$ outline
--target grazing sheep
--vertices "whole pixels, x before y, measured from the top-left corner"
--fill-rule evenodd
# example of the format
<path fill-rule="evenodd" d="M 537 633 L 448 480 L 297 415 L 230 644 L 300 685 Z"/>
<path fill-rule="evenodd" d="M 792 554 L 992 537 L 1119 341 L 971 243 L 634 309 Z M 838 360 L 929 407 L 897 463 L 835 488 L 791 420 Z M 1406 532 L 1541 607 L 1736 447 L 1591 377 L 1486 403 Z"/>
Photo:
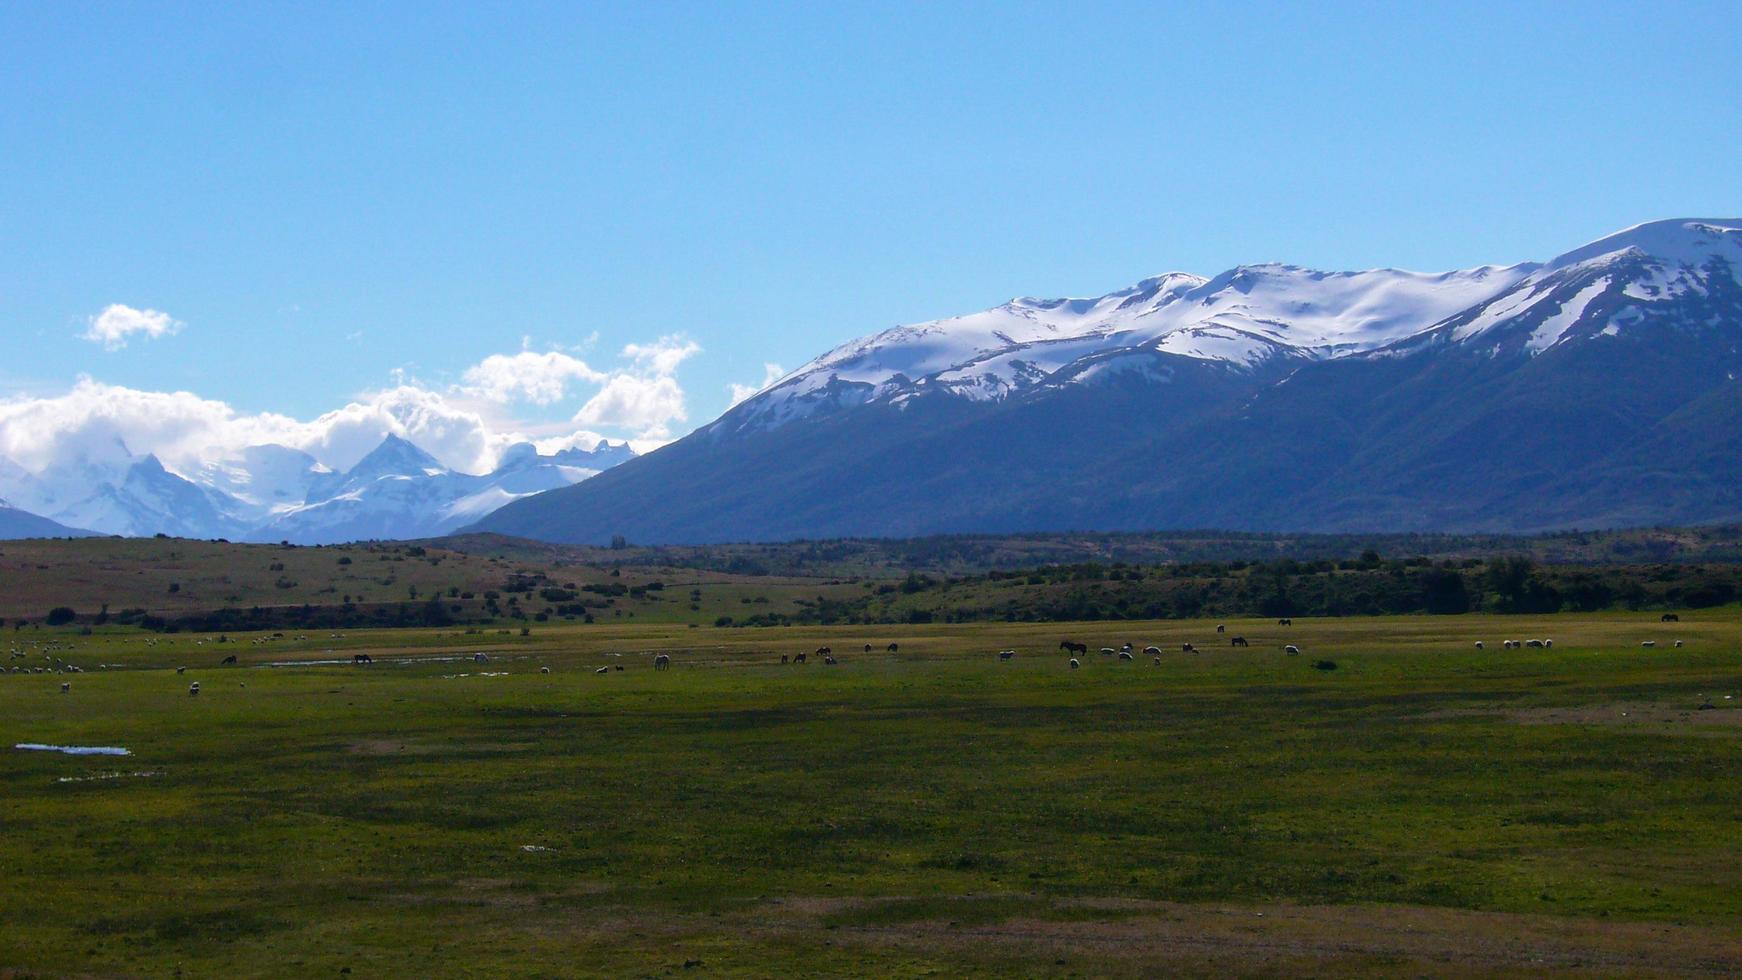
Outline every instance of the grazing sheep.
<path fill-rule="evenodd" d="M 1290 644 L 1284 646 L 1285 654 L 1292 656 L 1300 654 L 1300 650 L 1297 645 Z"/>
<path fill-rule="evenodd" d="M 1133 655 L 1129 652 L 1121 651 L 1118 656 L 1121 661 L 1133 661 L 1134 659 Z"/>
<path fill-rule="evenodd" d="M 1152 645 L 1146 647 L 1144 651 L 1146 655 L 1156 656 L 1160 655 L 1162 651 L 1159 647 Z"/>
<path fill-rule="evenodd" d="M 1230 643 L 1231 647 L 1249 647 L 1249 643 L 1245 637 L 1241 636 L 1235 636 L 1230 638 Z"/>
<path fill-rule="evenodd" d="M 1100 654 L 1104 656 L 1112 656 L 1116 651 L 1110 647 L 1104 647 L 1100 649 Z"/>
<path fill-rule="evenodd" d="M 1675 613 L 1666 613 L 1661 616 L 1660 621 L 1665 623 L 1674 622 L 1679 622 L 1679 615 Z"/>
<path fill-rule="evenodd" d="M 784 665 L 789 663 L 789 659 L 788 655 L 781 655 L 780 663 Z"/>
<path fill-rule="evenodd" d="M 1158 656 L 1153 658 L 1153 662 L 1155 666 L 1162 666 L 1162 659 Z"/>
<path fill-rule="evenodd" d="M 540 670 L 541 674 L 548 675 L 551 673 L 551 669 L 547 666 L 541 666 Z"/>
<path fill-rule="evenodd" d="M 1474 643 L 1476 649 L 1480 650 L 1485 649 L 1483 641 L 1479 640 Z"/>
<path fill-rule="evenodd" d="M 1218 624 L 1216 627 L 1216 632 L 1219 634 L 1225 633 L 1226 629 L 1225 624 Z"/>
<path fill-rule="evenodd" d="M 1546 639 L 1546 637 L 1543 641 L 1543 646 L 1546 648 L 1553 648 L 1553 643 L 1552 639 Z"/>
<path fill-rule="evenodd" d="M 189 689 L 189 696 L 197 696 L 200 692 L 200 685 L 197 681 L 190 684 Z"/>
<path fill-rule="evenodd" d="M 795 655 L 793 659 L 793 663 L 806 663 L 807 655 L 802 652 Z"/>
<path fill-rule="evenodd" d="M 659 670 L 669 669 L 671 662 L 669 655 L 662 653 L 654 657 L 654 669 Z"/>
<path fill-rule="evenodd" d="M 63 694 L 70 692 L 70 683 L 63 682 L 60 689 Z"/>
<path fill-rule="evenodd" d="M 998 657 L 1000 661 L 1009 661 L 1015 656 L 1015 650 L 1005 650 L 999 652 Z"/>
<path fill-rule="evenodd" d="M 609 673 L 609 667 L 601 666 L 595 670 L 595 674 L 600 675 L 604 675 Z"/>
<path fill-rule="evenodd" d="M 831 655 L 825 655 L 824 660 L 824 665 L 837 665 L 838 661 Z"/>
<path fill-rule="evenodd" d="M 1674 648 L 1681 648 L 1683 645 L 1683 641 L 1678 639 L 1673 642 Z"/>
<path fill-rule="evenodd" d="M 176 673 L 179 675 L 185 673 L 185 666 L 178 666 L 176 669 Z"/>
<path fill-rule="evenodd" d="M 1188 642 L 1182 644 L 1182 652 L 1187 653 L 1193 653 L 1197 652 L 1193 644 Z"/>
<path fill-rule="evenodd" d="M 863 651 L 865 654 L 869 654 L 873 648 L 871 644 L 868 643 L 864 645 Z"/>
<path fill-rule="evenodd" d="M 473 662 L 482 663 L 487 662 L 488 658 L 486 654 L 482 652 L 477 652 L 473 654 Z"/>
<path fill-rule="evenodd" d="M 1642 642 L 1641 646 L 1647 648 L 1655 647 L 1656 643 L 1654 642 L 1656 641 L 1648 640 Z"/>
<path fill-rule="evenodd" d="M 232 654 L 224 658 L 220 663 L 222 665 L 234 665 L 238 663 L 238 659 L 236 655 Z"/>
<path fill-rule="evenodd" d="M 1526 641 L 1526 646 L 1530 648 L 1539 648 L 1543 647 L 1543 641 L 1538 639 L 1531 639 Z"/>
<path fill-rule="evenodd" d="M 899 648 L 899 644 L 896 642 L 890 642 L 886 648 L 886 651 L 891 653 L 898 652 Z"/>
<path fill-rule="evenodd" d="M 615 670 L 622 671 L 626 668 L 619 664 L 620 665 L 615 665 Z"/>
<path fill-rule="evenodd" d="M 825 646 L 818 648 L 815 652 L 814 650 L 815 655 L 826 656 L 832 654 L 832 648 Z"/>
<path fill-rule="evenodd" d="M 1069 668 L 1072 670 L 1076 670 L 1080 668 L 1080 662 L 1074 657 L 1069 660 Z"/>

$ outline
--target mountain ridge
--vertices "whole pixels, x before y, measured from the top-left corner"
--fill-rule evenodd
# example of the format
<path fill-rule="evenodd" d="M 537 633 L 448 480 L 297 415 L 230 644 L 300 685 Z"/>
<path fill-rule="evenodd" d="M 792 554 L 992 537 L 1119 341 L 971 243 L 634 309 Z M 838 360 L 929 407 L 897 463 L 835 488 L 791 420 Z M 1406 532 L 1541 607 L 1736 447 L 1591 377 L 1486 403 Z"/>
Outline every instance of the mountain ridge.
<path fill-rule="evenodd" d="M 1229 528 L 1240 530 L 1536 530 L 1626 522 L 1723 520 L 1740 513 L 1726 487 L 1742 470 L 1733 458 L 1694 453 L 1701 423 L 1725 416 L 1742 363 L 1742 220 L 1674 219 L 1636 225 L 1550 259 L 1433 274 L 1383 270 L 1336 274 L 1285 265 L 1239 266 L 1213 277 L 1166 274 L 1094 299 L 1018 300 L 981 312 L 884 331 L 837 346 L 683 439 L 590 482 L 509 504 L 469 529 L 582 544 L 621 534 L 648 544 L 967 532 Z M 1642 444 L 1671 446 L 1699 461 L 1694 473 L 1636 458 Z"/>

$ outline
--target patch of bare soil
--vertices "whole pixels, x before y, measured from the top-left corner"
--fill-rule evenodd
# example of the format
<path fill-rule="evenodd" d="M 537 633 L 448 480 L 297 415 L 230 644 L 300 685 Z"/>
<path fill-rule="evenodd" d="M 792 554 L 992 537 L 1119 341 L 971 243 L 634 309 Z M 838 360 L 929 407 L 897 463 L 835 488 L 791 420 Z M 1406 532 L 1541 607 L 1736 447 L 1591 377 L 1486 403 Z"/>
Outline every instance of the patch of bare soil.
<path fill-rule="evenodd" d="M 1517 724 L 1556 724 L 1597 725 L 1628 728 L 1644 731 L 1690 734 L 1728 734 L 1732 730 L 1742 730 L 1742 700 L 1723 700 L 1721 694 L 1706 699 L 1694 698 L 1680 701 L 1630 702 L 1560 707 L 1506 708 L 1495 709 L 1463 708 L 1431 712 L 1421 716 L 1430 718 L 1477 717 L 1498 717 Z M 1710 708 L 1702 709 L 1700 704 L 1710 704 Z"/>
<path fill-rule="evenodd" d="M 1127 964 L 1142 974 L 1174 964 L 1188 972 L 1201 967 L 1218 973 L 1269 974 L 1329 970 L 1407 967 L 1410 975 L 1458 975 L 1504 973 L 1588 973 L 1598 975 L 1735 975 L 1742 971 L 1742 933 L 1673 925 L 1413 907 L 1295 906 L 1235 907 L 1120 901 L 1120 917 L 1102 921 L 1055 921 L 1027 918 L 963 926 L 937 921 L 842 927 L 832 933 L 837 939 L 909 946 L 934 953 L 996 951 L 1039 958 L 1042 964 L 1076 956 Z"/>

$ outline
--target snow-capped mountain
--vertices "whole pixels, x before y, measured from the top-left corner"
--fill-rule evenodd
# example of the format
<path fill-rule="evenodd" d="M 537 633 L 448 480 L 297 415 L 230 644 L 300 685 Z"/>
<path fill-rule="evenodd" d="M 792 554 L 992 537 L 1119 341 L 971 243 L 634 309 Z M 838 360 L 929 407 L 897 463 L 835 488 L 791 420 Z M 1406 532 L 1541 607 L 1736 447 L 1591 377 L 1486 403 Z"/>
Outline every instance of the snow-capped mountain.
<path fill-rule="evenodd" d="M 323 474 L 314 480 L 307 503 L 283 509 L 247 534 L 249 540 L 268 541 L 286 540 L 303 544 L 366 539 L 436 537 L 486 516 L 499 507 L 521 497 L 577 483 L 635 455 L 627 445 L 613 446 L 603 440 L 592 450 L 569 449 L 544 457 L 529 443 L 508 448 L 493 473 L 474 475 L 452 471 L 408 441 L 392 435 L 348 471 Z"/>
<path fill-rule="evenodd" d="M 1731 519 L 1742 512 L 1742 455 L 1714 447 L 1742 447 L 1742 220 L 1678 220 L 1640 224 L 1543 262 L 1496 265 L 1434 275 L 1400 271 L 1322 272 L 1285 265 L 1244 265 L 1208 279 L 1174 272 L 1095 299 L 1014 299 L 989 311 L 893 329 L 840 346 L 780 380 L 689 437 L 587 483 L 506 506 L 476 527 L 561 541 L 602 541 L 619 532 L 644 543 L 971 531 L 1204 527 L 1314 529 L 1521 529 Z"/>
<path fill-rule="evenodd" d="M 154 455 L 135 456 L 119 439 L 35 472 L 0 457 L 0 490 L 22 511 L 77 528 L 134 537 L 165 533 L 171 536 L 327 543 L 364 538 L 404 538 L 436 535 L 481 518 L 503 503 L 580 481 L 635 455 L 627 446 L 601 442 L 592 450 L 569 449 L 545 457 L 529 444 L 511 447 L 492 474 L 474 475 L 452 471 L 408 441 L 392 435 L 347 471 L 331 471 L 301 451 L 274 445 L 250 447 L 232 457 L 205 462 L 187 474 L 172 473 Z"/>

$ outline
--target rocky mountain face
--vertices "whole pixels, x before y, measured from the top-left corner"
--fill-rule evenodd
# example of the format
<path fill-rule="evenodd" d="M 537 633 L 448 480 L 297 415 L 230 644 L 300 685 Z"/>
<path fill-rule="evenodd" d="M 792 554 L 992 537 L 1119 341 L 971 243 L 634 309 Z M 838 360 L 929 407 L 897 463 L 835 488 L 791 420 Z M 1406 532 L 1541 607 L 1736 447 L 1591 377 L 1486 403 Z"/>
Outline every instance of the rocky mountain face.
<path fill-rule="evenodd" d="M 646 543 L 1084 529 L 1417 530 L 1529 530 L 1737 520 L 1742 505 L 1742 220 L 1677 220 L 1642 224 L 1544 261 L 1429 275 L 1395 270 L 1323 272 L 1282 265 L 1242 266 L 1208 279 L 1174 272 L 1095 299 L 1016 299 L 981 313 L 888 330 L 829 351 L 688 437 L 587 482 L 511 503 L 473 527 L 565 542 L 604 542 L 616 533 Z"/>

